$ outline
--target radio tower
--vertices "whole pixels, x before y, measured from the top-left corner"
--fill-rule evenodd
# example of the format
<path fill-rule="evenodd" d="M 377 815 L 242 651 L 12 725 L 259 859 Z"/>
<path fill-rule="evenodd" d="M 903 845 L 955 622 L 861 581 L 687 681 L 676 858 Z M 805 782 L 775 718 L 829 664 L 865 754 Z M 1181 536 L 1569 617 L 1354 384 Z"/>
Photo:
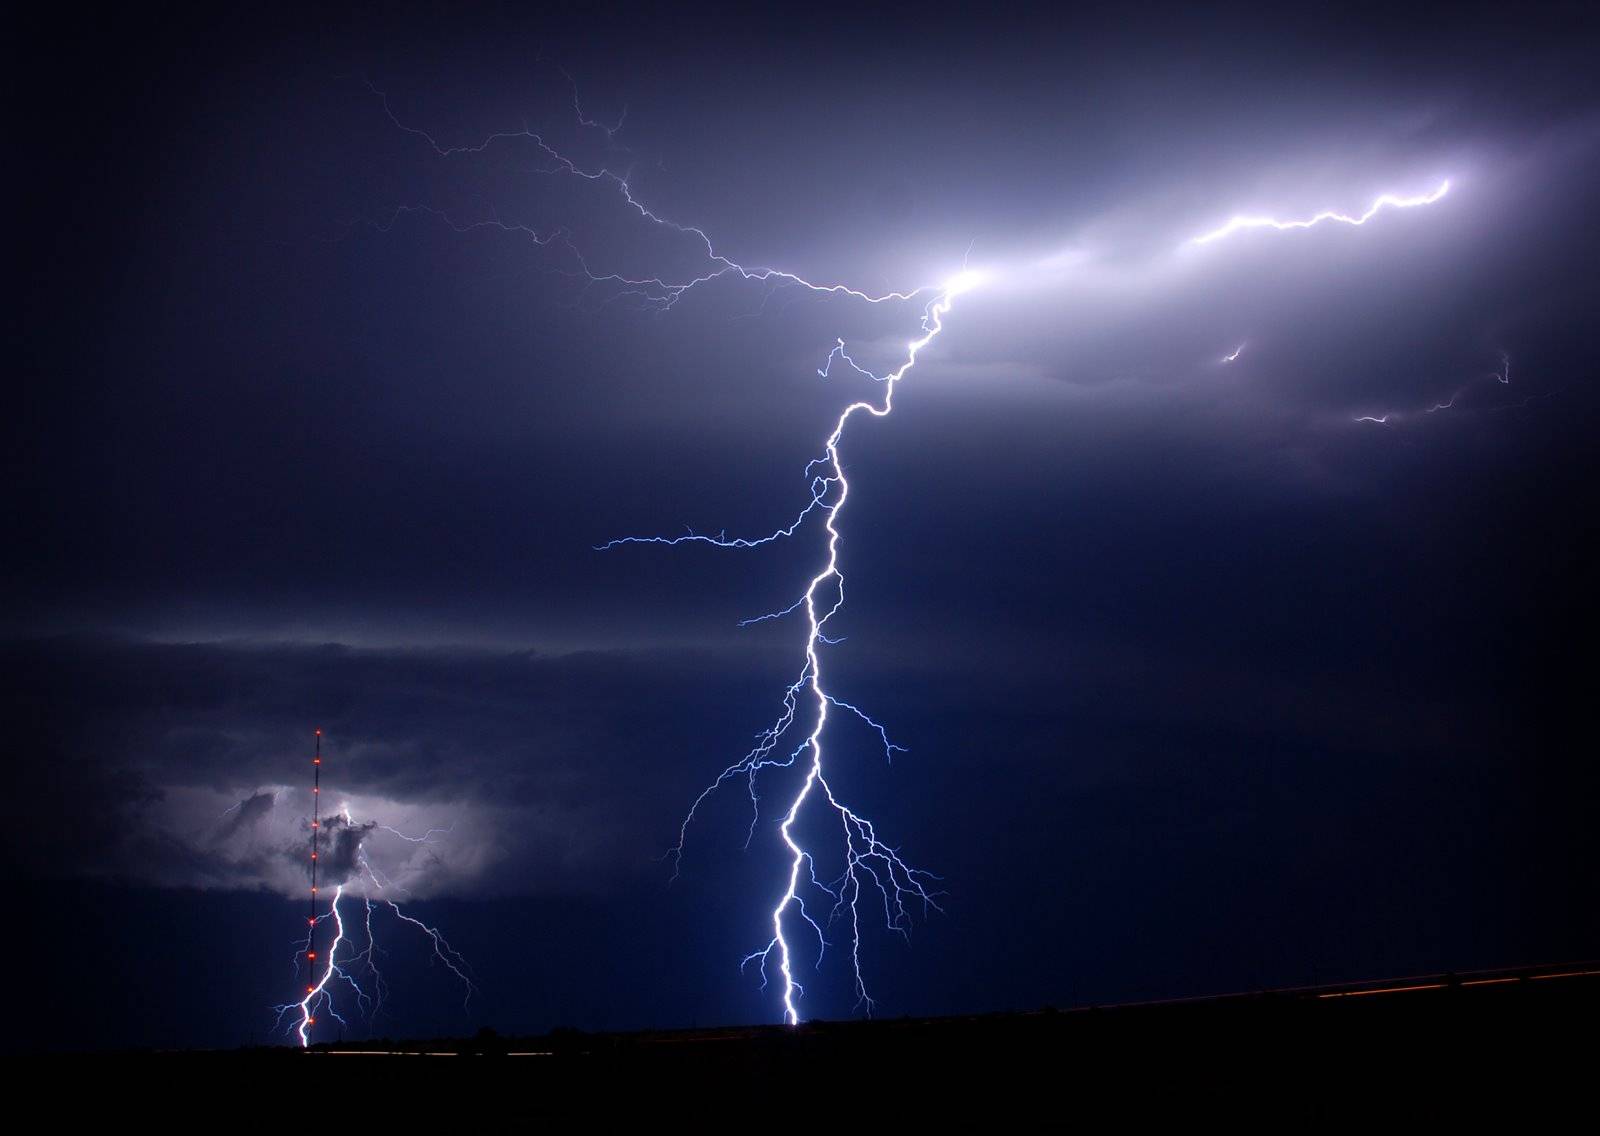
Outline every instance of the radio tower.
<path fill-rule="evenodd" d="M 322 732 L 318 727 L 315 734 L 313 805 L 313 820 L 311 826 L 309 935 L 307 945 L 307 958 L 311 965 L 309 969 L 314 970 L 315 951 L 314 937 L 317 920 L 317 879 L 320 821 L 320 748 Z"/>
<path fill-rule="evenodd" d="M 275 1007 L 280 1025 L 286 1015 L 296 1014 L 292 1027 L 303 1049 L 311 1045 L 311 1030 L 318 1020 L 317 1011 L 324 1007 L 342 1027 L 347 1023 L 334 1007 L 332 986 L 347 982 L 360 1005 L 372 1013 L 383 1000 L 385 986 L 374 959 L 373 914 L 380 908 L 388 908 L 398 920 L 419 929 L 431 942 L 434 957 L 464 984 L 468 999 L 474 989 L 463 958 L 450 946 L 437 929 L 406 913 L 394 900 L 381 893 L 388 884 L 367 862 L 359 839 L 379 826 L 374 822 L 354 825 L 347 808 L 341 817 L 352 840 L 350 853 L 355 865 L 346 865 L 347 875 L 361 877 L 336 880 L 327 913 L 334 925 L 325 959 L 319 970 L 316 935 L 318 925 L 324 917 L 319 910 L 321 729 L 316 729 L 313 762 L 313 814 L 311 822 L 310 877 L 310 903 L 303 952 L 307 970 L 303 998 Z M 351 955 L 342 968 L 338 962 L 338 952 L 348 939 L 339 903 L 347 886 L 356 887 L 364 905 L 366 949 Z M 354 966 L 366 969 L 376 984 L 375 999 L 368 995 L 349 968 Z M 429 843 L 429 835 L 414 838 L 385 828 L 411 843 Z M 368 884 L 379 890 L 376 897 L 368 890 Z"/>
<path fill-rule="evenodd" d="M 315 934 L 318 921 L 318 889 L 317 882 L 320 828 L 320 751 L 322 732 L 318 727 L 315 732 L 313 803 L 313 819 L 311 823 L 310 882 L 308 928 L 305 952 L 307 963 L 307 985 L 305 999 L 300 1003 L 301 1021 L 298 1030 L 303 1048 L 309 1044 L 308 1029 L 316 1020 L 312 1013 L 311 1003 L 332 973 L 333 956 L 330 952 L 327 976 L 320 983 L 316 981 L 316 963 Z"/>

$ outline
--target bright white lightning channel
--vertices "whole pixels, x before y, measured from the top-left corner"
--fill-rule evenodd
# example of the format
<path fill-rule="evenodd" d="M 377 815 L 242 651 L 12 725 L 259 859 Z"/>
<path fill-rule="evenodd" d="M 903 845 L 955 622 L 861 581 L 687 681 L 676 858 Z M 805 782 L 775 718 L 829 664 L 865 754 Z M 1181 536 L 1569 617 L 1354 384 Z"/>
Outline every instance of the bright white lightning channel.
<path fill-rule="evenodd" d="M 873 823 L 844 805 L 825 776 L 824 733 L 830 708 L 849 711 L 875 731 L 888 757 L 901 748 L 890 742 L 885 728 L 855 706 L 829 693 L 822 680 L 821 648 L 832 643 L 823 629 L 843 605 L 843 578 L 839 566 L 841 533 L 835 524 L 849 491 L 838 449 L 847 422 L 860 411 L 881 418 L 891 413 L 894 388 L 916 364 L 920 352 L 939 335 L 954 298 L 986 283 L 987 273 L 966 267 L 941 285 L 875 293 L 836 283 L 819 283 L 781 269 L 741 264 L 717 250 L 705 229 L 665 218 L 640 202 L 626 177 L 603 167 L 583 168 L 530 129 L 497 133 L 472 146 L 444 146 L 430 134 L 396 118 L 383 92 L 368 84 L 394 126 L 424 140 L 440 160 L 476 154 L 501 141 L 532 144 L 542 161 L 540 172 L 573 177 L 610 187 L 640 220 L 692 237 L 708 260 L 705 269 L 674 279 L 597 271 L 561 230 L 545 233 L 495 220 L 462 225 L 436 210 L 412 206 L 395 212 L 433 212 L 458 231 L 487 227 L 529 236 L 541 247 L 558 242 L 572 254 L 588 284 L 610 286 L 659 310 L 669 310 L 684 294 L 718 279 L 729 278 L 853 299 L 876 305 L 905 303 L 925 296 L 920 335 L 908 343 L 900 367 L 881 376 L 855 363 L 840 340 L 819 372 L 826 378 L 835 358 L 884 387 L 882 404 L 856 400 L 839 413 L 822 454 L 804 468 L 811 498 L 792 523 L 758 539 L 702 536 L 621 538 L 604 545 L 705 543 L 724 548 L 751 548 L 795 535 L 812 514 L 821 514 L 827 542 L 827 561 L 795 603 L 752 622 L 781 618 L 804 609 L 808 628 L 802 673 L 785 691 L 783 713 L 752 751 L 725 771 L 695 800 L 685 818 L 673 858 L 681 862 L 684 832 L 705 798 L 730 777 L 742 774 L 748 781 L 753 808 L 758 809 L 755 780 L 763 769 L 792 766 L 807 754 L 806 776 L 784 814 L 780 833 L 791 860 L 787 887 L 772 910 L 772 935 L 765 947 L 745 957 L 744 964 L 759 960 L 765 983 L 770 962 L 782 977 L 785 1020 L 798 1024 L 800 991 L 789 935 L 796 917 L 810 927 L 826 947 L 823 929 L 807 910 L 802 889 L 813 887 L 833 900 L 830 921 L 848 916 L 857 1004 L 872 1006 L 860 964 L 860 903 L 865 888 L 877 890 L 888 929 L 907 936 L 912 906 L 935 908 L 934 875 L 907 866 L 895 848 L 880 841 Z M 841 822 L 844 857 L 843 874 L 827 883 L 817 878 L 815 857 L 800 844 L 794 826 L 806 804 L 820 795 Z M 787 756 L 775 755 L 777 746 L 795 723 L 802 689 L 814 705 L 815 721 L 806 739 Z"/>
<path fill-rule="evenodd" d="M 783 693 L 780 714 L 749 753 L 724 769 L 691 803 L 670 856 L 681 865 L 687 831 L 702 803 L 728 780 L 745 779 L 752 806 L 751 837 L 760 815 L 756 779 L 765 770 L 803 765 L 807 774 L 784 811 L 779 830 L 789 860 L 787 883 L 771 911 L 771 935 L 765 946 L 745 957 L 744 964 L 759 963 L 765 983 L 771 965 L 781 978 L 785 1021 L 799 1023 L 801 986 L 795 976 L 797 958 L 791 936 L 803 922 L 818 939 L 818 963 L 827 944 L 823 926 L 806 908 L 806 895 L 827 895 L 833 904 L 827 922 L 848 918 L 852 967 L 859 1005 L 872 1006 L 862 971 L 860 904 L 864 894 L 878 894 L 888 929 L 906 935 L 912 907 L 937 908 L 934 875 L 908 866 L 895 848 L 882 843 L 873 824 L 842 802 L 828 779 L 824 745 L 830 710 L 848 711 L 875 732 L 889 758 L 898 750 L 880 723 L 830 692 L 823 681 L 822 648 L 837 643 L 824 630 L 844 603 L 839 519 L 850 489 L 838 450 L 850 419 L 861 412 L 880 419 L 891 414 L 895 387 L 915 366 L 922 351 L 938 337 L 956 298 L 988 282 L 989 273 L 966 269 L 939 285 L 873 294 L 844 284 L 815 282 L 779 268 L 743 265 L 717 249 L 704 228 L 667 219 L 640 202 L 627 177 L 604 167 L 582 167 L 530 129 L 497 132 L 472 145 L 442 145 L 434 136 L 397 118 L 383 92 L 368 84 L 394 126 L 425 141 L 439 160 L 478 154 L 499 143 L 531 144 L 541 160 L 539 172 L 573 177 L 611 188 L 638 219 L 685 235 L 698 244 L 707 262 L 703 269 L 675 279 L 597 271 L 563 230 L 540 233 L 527 226 L 492 220 L 460 224 L 436 210 L 411 205 L 395 212 L 434 212 L 459 231 L 488 227 L 531 237 L 541 248 L 558 243 L 577 260 L 579 277 L 660 310 L 669 309 L 689 291 L 722 278 L 737 279 L 853 299 L 877 305 L 924 300 L 920 335 L 908 343 L 899 367 L 880 375 L 856 362 L 840 339 L 817 373 L 828 378 L 836 361 L 884 387 L 881 403 L 858 399 L 842 409 L 818 456 L 803 469 L 810 498 L 790 522 L 761 537 L 706 535 L 623 537 L 598 547 L 605 550 L 633 544 L 705 544 L 724 549 L 754 548 L 797 535 L 817 515 L 826 536 L 826 560 L 799 597 L 788 607 L 743 621 L 744 625 L 805 613 L 807 628 L 802 671 Z M 1328 210 L 1304 221 L 1241 216 L 1186 243 L 1209 244 L 1243 229 L 1272 228 L 1280 231 L 1309 228 L 1326 221 L 1361 226 L 1385 208 L 1408 208 L 1437 202 L 1451 187 L 1444 181 L 1430 194 L 1412 197 L 1384 194 L 1359 217 Z M 841 876 L 826 882 L 817 877 L 817 859 L 800 841 L 795 828 L 807 804 L 822 800 L 841 823 L 845 866 Z M 800 718 L 803 697 L 814 715 L 812 727 L 793 749 L 783 744 Z M 579 125 L 612 135 L 614 129 L 587 119 L 577 110 Z M 1242 344 L 1222 362 L 1235 362 L 1246 344 Z"/>
<path fill-rule="evenodd" d="M 1267 228 L 1283 231 L 1306 229 L 1328 221 L 1355 226 L 1364 225 L 1385 208 L 1408 208 L 1431 204 L 1443 198 L 1450 189 L 1450 181 L 1444 180 L 1430 193 L 1407 197 L 1390 194 L 1381 195 L 1362 215 L 1353 216 L 1330 210 L 1319 213 L 1308 219 L 1284 221 L 1264 216 L 1236 216 L 1218 228 L 1191 239 L 1189 243 L 1200 245 L 1211 243 L 1241 230 Z"/>
<path fill-rule="evenodd" d="M 327 911 L 310 919 L 305 940 L 296 946 L 296 973 L 304 959 L 312 979 L 301 1000 L 273 1007 L 280 1025 L 287 1019 L 302 1048 L 309 1047 L 313 1028 L 324 1013 L 346 1028 L 348 1021 L 339 1011 L 334 991 L 348 986 L 358 1008 L 371 1020 L 382 1008 L 388 988 L 376 958 L 380 951 L 374 929 L 373 914 L 386 907 L 394 918 L 415 928 L 430 940 L 433 959 L 463 984 L 465 1006 L 476 989 L 465 959 L 453 948 L 440 931 L 407 913 L 386 893 L 403 890 L 370 863 L 364 848 L 358 848 L 355 859 L 365 946 L 361 948 L 348 932 L 341 906 L 353 881 L 337 884 Z M 312 948 L 319 924 L 331 918 L 336 931 L 320 961 Z M 374 830 L 385 832 L 412 843 L 431 844 L 436 834 L 450 830 L 434 827 L 421 836 L 411 836 L 386 825 L 373 825 Z M 339 812 L 347 826 L 354 825 L 347 807 Z"/>
<path fill-rule="evenodd" d="M 800 1022 L 795 956 L 789 937 L 794 919 L 805 923 L 818 938 L 818 964 L 827 943 L 823 928 L 806 908 L 805 890 L 813 888 L 833 899 L 828 922 L 847 917 L 854 987 L 858 1002 L 870 1011 L 873 1004 L 862 972 L 860 904 L 865 888 L 874 888 L 882 900 L 884 921 L 890 930 L 907 935 L 912 905 L 937 909 L 934 875 L 908 866 L 895 848 L 880 841 L 874 824 L 843 803 L 826 777 L 824 737 L 830 708 L 851 712 L 876 732 L 888 758 L 900 748 L 889 741 L 886 729 L 859 708 L 829 693 L 822 678 L 822 648 L 833 643 L 823 629 L 844 604 L 838 520 L 850 492 L 839 449 L 847 424 L 858 412 L 881 418 L 891 414 L 895 387 L 915 366 L 921 353 L 941 332 L 956 297 L 983 285 L 988 274 L 966 269 L 946 282 L 924 309 L 921 334 L 909 344 L 899 367 L 880 376 L 856 363 L 840 340 L 818 373 L 827 378 L 835 359 L 884 386 L 882 403 L 858 400 L 843 408 L 826 440 L 823 453 L 804 467 L 811 498 L 792 523 L 760 538 L 729 538 L 725 536 L 633 537 L 610 541 L 603 549 L 638 543 L 704 543 L 723 548 L 750 548 L 796 534 L 812 512 L 821 513 L 828 559 L 793 605 L 745 623 L 777 618 L 803 610 L 807 621 L 804 668 L 784 694 L 782 713 L 749 753 L 728 767 L 698 796 L 685 818 L 672 856 L 680 863 L 688 826 L 702 802 L 724 782 L 742 776 L 749 786 L 753 808 L 759 809 L 754 780 L 763 769 L 792 766 L 804 757 L 806 775 L 784 814 L 778 831 L 790 857 L 787 884 L 771 912 L 772 936 L 764 947 L 746 956 L 742 965 L 758 962 L 765 980 L 769 964 L 775 964 L 781 983 L 785 1020 L 791 1024 Z M 817 878 L 815 857 L 798 840 L 794 828 L 806 804 L 818 795 L 839 818 L 843 832 L 844 870 L 839 877 L 827 883 Z M 798 694 L 806 690 L 816 715 L 810 732 L 794 750 L 782 754 L 777 747 L 796 722 Z"/>

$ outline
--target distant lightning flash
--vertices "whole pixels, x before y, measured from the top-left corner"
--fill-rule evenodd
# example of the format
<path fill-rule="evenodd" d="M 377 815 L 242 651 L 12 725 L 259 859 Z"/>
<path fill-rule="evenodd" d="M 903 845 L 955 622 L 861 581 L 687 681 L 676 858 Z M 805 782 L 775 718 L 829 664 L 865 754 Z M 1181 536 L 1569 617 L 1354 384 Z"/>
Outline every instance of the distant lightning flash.
<path fill-rule="evenodd" d="M 1285 231 L 1310 228 L 1324 222 L 1330 221 L 1355 226 L 1364 225 L 1385 208 L 1408 208 L 1431 204 L 1441 199 L 1450 190 L 1450 182 L 1446 180 L 1430 193 L 1407 197 L 1390 194 L 1381 195 L 1361 216 L 1351 216 L 1335 211 L 1324 211 L 1308 219 L 1283 221 L 1271 217 L 1257 216 L 1235 216 L 1222 226 L 1192 239 L 1190 243 L 1200 245 L 1211 243 L 1241 230 L 1263 228 Z"/>
<path fill-rule="evenodd" d="M 1510 386 L 1510 355 L 1502 349 L 1499 353 L 1500 365 L 1496 370 L 1484 373 L 1477 379 L 1458 387 L 1446 398 L 1422 409 L 1420 413 L 1429 415 L 1454 409 L 1461 398 L 1484 380 L 1492 380 L 1499 385 Z M 1353 422 L 1386 425 L 1414 418 L 1416 411 L 1389 410 L 1379 415 L 1362 415 L 1353 417 Z M 1518 402 L 1495 405 L 1480 405 L 1479 409 L 1490 411 L 1500 411 L 1525 407 L 1533 401 L 1549 397 L 1558 392 L 1546 391 L 1526 398 Z"/>
<path fill-rule="evenodd" d="M 816 937 L 818 966 L 829 943 L 824 927 L 842 920 L 848 923 L 848 946 L 858 1004 L 872 1009 L 861 960 L 862 900 L 876 896 L 888 930 L 907 935 L 913 908 L 937 909 L 936 875 L 908 866 L 897 848 L 883 842 L 873 823 L 849 807 L 835 790 L 827 760 L 830 722 L 847 714 L 872 729 L 889 759 L 899 750 L 880 722 L 834 693 L 824 681 L 823 648 L 840 643 L 825 630 L 844 604 L 841 516 L 850 491 L 840 451 L 848 424 L 860 413 L 879 419 L 891 415 L 895 390 L 942 331 L 957 298 L 990 282 L 991 273 L 966 268 L 940 284 L 876 293 L 838 283 L 816 282 L 780 268 L 746 265 L 721 252 L 704 229 L 666 218 L 642 203 L 626 176 L 606 167 L 580 165 L 530 128 L 497 132 L 472 145 L 443 145 L 431 134 L 396 117 L 385 92 L 368 83 L 393 126 L 424 141 L 439 160 L 479 154 L 502 142 L 532 145 L 542 174 L 572 177 L 608 187 L 637 219 L 689 237 L 705 260 L 701 269 L 676 277 L 631 275 L 592 266 L 567 233 L 490 220 L 463 224 L 439 212 L 458 231 L 490 227 L 529 236 L 541 247 L 558 245 L 575 259 L 579 278 L 664 312 L 692 290 L 720 279 L 735 279 L 884 305 L 921 302 L 920 332 L 906 344 L 897 368 L 880 374 L 859 363 L 840 339 L 816 372 L 826 380 L 837 365 L 882 386 L 881 401 L 861 399 L 848 404 L 834 421 L 818 455 L 803 468 L 807 499 L 792 519 L 763 535 L 744 537 L 702 534 L 621 537 L 599 546 L 704 544 L 721 549 L 750 549 L 782 541 L 820 524 L 826 555 L 799 598 L 785 608 L 741 621 L 746 626 L 804 613 L 806 627 L 802 668 L 782 694 L 779 715 L 744 756 L 726 767 L 691 803 L 669 855 L 680 868 L 688 831 L 702 804 L 729 780 L 745 781 L 752 807 L 749 842 L 760 819 L 759 776 L 769 770 L 803 768 L 805 773 L 776 826 L 788 861 L 786 879 L 770 913 L 771 929 L 764 946 L 746 956 L 742 965 L 757 963 L 765 983 L 774 969 L 780 981 L 784 1019 L 793 1025 L 801 1020 L 796 935 L 806 929 Z M 1209 244 L 1244 228 L 1300 229 L 1328 221 L 1361 226 L 1385 208 L 1406 208 L 1435 202 L 1449 190 L 1448 181 L 1423 197 L 1382 196 L 1360 217 L 1328 211 L 1302 221 L 1240 216 L 1188 243 Z M 797 828 L 809 809 L 836 819 L 844 867 L 837 879 L 819 879 L 817 852 L 805 843 Z M 586 117 L 573 93 L 578 125 L 612 136 L 616 129 Z M 831 909 L 826 917 L 807 906 L 824 895 Z M 437 212 L 419 206 L 404 206 L 394 212 Z M 1245 343 L 1221 360 L 1236 362 Z M 785 740 L 803 733 L 796 745 Z"/>
<path fill-rule="evenodd" d="M 324 1013 L 344 1027 L 349 1024 L 337 1009 L 333 991 L 348 986 L 360 1008 L 371 1018 L 381 1008 L 387 987 L 377 964 L 378 949 L 373 926 L 374 911 L 386 906 L 398 920 L 417 928 L 431 940 L 434 958 L 463 983 L 467 1000 L 475 990 L 465 961 L 436 929 L 408 914 L 383 893 L 392 886 L 369 862 L 361 842 L 366 831 L 381 830 L 413 843 L 430 844 L 434 836 L 449 829 L 431 829 L 421 837 L 412 837 L 388 826 L 354 823 L 347 806 L 337 813 L 338 839 L 355 841 L 353 860 L 364 912 L 364 948 L 353 954 L 342 907 L 350 880 L 337 884 L 326 914 L 319 911 L 318 869 L 322 858 L 320 788 L 322 730 L 317 729 L 314 759 L 313 817 L 310 822 L 310 909 L 306 936 L 296 953 L 296 973 L 303 959 L 309 979 L 302 999 L 274 1007 L 280 1025 L 287 1019 L 302 1048 L 309 1047 L 312 1028 Z M 319 962 L 316 946 L 318 926 L 329 919 L 335 928 L 324 959 Z M 356 977 L 357 969 L 370 984 L 371 993 Z"/>

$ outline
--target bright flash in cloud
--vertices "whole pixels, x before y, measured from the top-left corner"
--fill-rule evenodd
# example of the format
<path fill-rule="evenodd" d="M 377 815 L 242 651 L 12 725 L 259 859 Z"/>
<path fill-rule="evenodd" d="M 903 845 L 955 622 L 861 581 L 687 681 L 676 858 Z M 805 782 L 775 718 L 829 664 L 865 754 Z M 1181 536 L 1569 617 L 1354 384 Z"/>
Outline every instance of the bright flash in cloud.
<path fill-rule="evenodd" d="M 1331 210 L 1321 212 L 1308 219 L 1284 220 L 1266 216 L 1234 216 L 1226 224 L 1192 239 L 1190 244 L 1208 244 L 1242 230 L 1264 228 L 1285 231 L 1310 228 L 1327 221 L 1356 226 L 1364 225 L 1385 208 L 1408 208 L 1432 204 L 1444 197 L 1450 188 L 1450 181 L 1444 180 L 1430 193 L 1407 197 L 1390 194 L 1381 195 L 1362 215 L 1353 216 Z"/>

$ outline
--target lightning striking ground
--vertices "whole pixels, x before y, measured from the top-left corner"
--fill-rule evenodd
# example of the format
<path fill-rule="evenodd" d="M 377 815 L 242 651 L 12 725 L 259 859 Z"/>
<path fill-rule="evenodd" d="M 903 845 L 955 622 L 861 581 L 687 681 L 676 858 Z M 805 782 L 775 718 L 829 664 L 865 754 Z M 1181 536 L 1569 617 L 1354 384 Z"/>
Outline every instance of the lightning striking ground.
<path fill-rule="evenodd" d="M 678 874 L 689 829 L 704 801 L 732 779 L 745 781 L 752 807 L 748 846 L 760 821 L 759 776 L 767 771 L 802 767 L 805 772 L 776 825 L 788 864 L 786 878 L 770 912 L 771 931 L 765 945 L 745 956 L 742 966 L 757 965 L 765 983 L 774 971 L 780 982 L 784 1021 L 801 1021 L 798 939 L 803 930 L 816 937 L 818 966 L 828 943 L 825 925 L 845 921 L 857 1004 L 872 1009 L 861 957 L 863 899 L 877 895 L 887 929 L 906 935 L 914 908 L 937 909 L 937 876 L 910 866 L 895 847 L 883 842 L 873 823 L 845 804 L 829 777 L 830 711 L 847 712 L 874 731 L 888 760 L 899 750 L 880 723 L 831 691 L 824 679 L 824 649 L 839 643 L 824 630 L 844 605 L 841 516 L 850 491 L 840 452 L 848 425 L 855 416 L 889 417 L 897 387 L 941 333 L 957 298 L 989 282 L 990 274 L 967 269 L 940 284 L 876 293 L 839 283 L 814 281 L 783 269 L 742 263 L 718 249 L 704 228 L 666 218 L 640 201 L 627 176 L 602 165 L 581 166 L 529 127 L 496 132 L 471 145 L 445 145 L 430 133 L 399 119 L 382 89 L 367 85 L 393 126 L 424 141 L 438 160 L 481 154 L 497 144 L 530 144 L 540 163 L 536 172 L 580 179 L 609 189 L 638 220 L 689 237 L 705 260 L 701 269 L 675 277 L 634 275 L 593 267 L 568 233 L 491 220 L 462 223 L 439 211 L 411 205 L 394 212 L 433 211 L 458 231 L 489 227 L 528 236 L 540 247 L 558 246 L 575 260 L 577 277 L 664 312 L 693 290 L 719 279 L 733 279 L 882 305 L 922 302 L 920 333 L 906 344 L 899 366 L 880 375 L 857 361 L 839 339 L 817 372 L 830 379 L 836 364 L 883 386 L 882 400 L 853 400 L 838 414 L 818 456 L 802 470 L 808 498 L 791 520 L 760 536 L 736 537 L 689 532 L 679 536 L 628 536 L 597 546 L 604 551 L 634 545 L 703 544 L 722 549 L 750 549 L 795 537 L 809 526 L 821 527 L 826 555 L 799 598 L 785 608 L 741 621 L 741 627 L 804 613 L 803 666 L 781 696 L 779 714 L 748 753 L 722 770 L 691 803 L 669 855 Z M 1330 222 L 1361 226 L 1385 209 L 1409 208 L 1439 201 L 1451 187 L 1445 181 L 1429 194 L 1412 197 L 1384 194 L 1357 217 L 1329 210 L 1302 221 L 1240 216 L 1185 243 L 1204 246 L 1243 229 L 1295 230 Z M 839 877 L 818 878 L 818 851 L 804 842 L 797 826 L 812 808 L 831 812 L 838 822 L 844 867 Z M 573 108 L 580 127 L 602 131 L 609 140 L 617 129 L 584 116 L 574 88 Z M 830 903 L 828 916 L 814 915 L 808 901 Z M 1244 343 L 1220 361 L 1236 362 Z M 804 733 L 796 745 L 786 739 Z"/>
<path fill-rule="evenodd" d="M 841 533 L 837 525 L 850 489 L 839 451 L 848 422 L 860 412 L 883 419 L 892 412 L 895 387 L 915 366 L 921 352 L 939 336 L 956 297 L 983 284 L 984 273 L 967 270 L 948 281 L 924 309 L 920 336 L 909 343 L 900 366 L 879 376 L 853 361 L 840 340 L 819 372 L 825 378 L 835 358 L 885 386 L 882 402 L 853 401 L 841 412 L 823 446 L 823 454 L 805 466 L 811 497 L 792 523 L 755 539 L 719 536 L 627 537 L 608 542 L 602 550 L 637 543 L 706 543 L 721 548 L 750 548 L 795 534 L 815 512 L 826 535 L 826 560 L 794 605 L 743 623 L 747 624 L 804 610 L 807 628 L 802 673 L 784 693 L 782 714 L 746 756 L 728 767 L 697 797 L 684 821 L 672 857 L 680 865 L 687 829 L 701 803 L 725 781 L 742 775 L 748 783 L 753 807 L 752 834 L 759 814 L 755 778 L 765 768 L 790 767 L 805 757 L 806 775 L 784 814 L 778 830 L 789 857 L 787 883 L 771 913 L 772 935 L 765 946 L 745 957 L 744 966 L 757 961 L 765 977 L 770 962 L 781 977 L 784 1017 L 791 1025 L 800 1021 L 795 955 L 790 939 L 795 920 L 806 924 L 819 940 L 819 963 L 827 935 L 806 908 L 805 891 L 811 887 L 833 899 L 829 923 L 842 916 L 848 920 L 851 965 L 858 1006 L 873 1007 L 861 964 L 860 900 L 869 886 L 881 896 L 886 927 L 903 935 L 909 930 L 910 905 L 936 909 L 935 875 L 910 867 L 894 848 L 881 841 L 873 824 L 842 802 L 827 778 L 824 742 L 830 708 L 851 712 L 876 732 L 888 757 L 902 748 L 891 743 L 885 728 L 861 710 L 831 694 L 823 681 L 822 648 L 836 643 L 823 630 L 844 604 L 844 578 L 840 565 Z M 828 884 L 816 878 L 814 853 L 798 839 L 794 826 L 814 794 L 826 802 L 842 823 L 844 873 Z M 776 747 L 796 722 L 798 694 L 807 691 L 814 715 L 810 732 L 795 749 L 781 756 Z"/>
<path fill-rule="evenodd" d="M 313 815 L 310 821 L 310 908 L 305 938 L 296 949 L 295 970 L 298 977 L 303 963 L 307 984 L 300 1000 L 273 1007 L 280 1025 L 287 1020 L 302 1049 L 309 1047 L 314 1026 L 324 1014 L 346 1027 L 348 1022 L 338 1009 L 334 991 L 347 988 L 370 1021 L 381 1008 L 388 988 L 377 961 L 379 950 L 372 917 L 379 908 L 387 908 L 396 920 L 420 930 L 431 942 L 433 958 L 464 985 L 464 1005 L 475 990 L 465 959 L 449 945 L 439 930 L 406 913 L 385 892 L 398 889 L 370 864 L 363 843 L 369 833 L 380 830 L 412 843 L 427 844 L 446 829 L 434 828 L 415 838 L 383 824 L 353 822 L 348 806 L 340 809 L 327 830 L 321 818 L 320 789 L 322 730 L 315 731 Z M 320 910 L 318 875 L 324 849 L 322 837 L 325 830 L 336 834 L 326 847 L 350 843 L 351 875 L 337 884 L 326 912 Z M 348 935 L 342 905 L 352 884 L 363 906 L 364 948 L 351 954 L 356 942 Z M 333 923 L 334 933 L 320 962 L 317 948 L 318 927 L 328 920 Z"/>

